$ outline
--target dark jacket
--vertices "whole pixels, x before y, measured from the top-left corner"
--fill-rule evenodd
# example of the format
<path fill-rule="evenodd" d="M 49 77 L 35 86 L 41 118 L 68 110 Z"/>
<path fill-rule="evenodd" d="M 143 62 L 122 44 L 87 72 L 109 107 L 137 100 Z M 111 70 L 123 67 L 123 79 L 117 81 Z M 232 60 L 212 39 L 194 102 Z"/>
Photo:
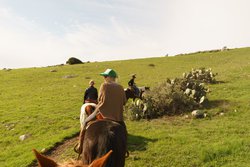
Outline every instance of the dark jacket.
<path fill-rule="evenodd" d="M 132 78 L 128 83 L 129 86 L 133 87 L 135 85 L 134 78 Z"/>
<path fill-rule="evenodd" d="M 93 86 L 91 86 L 85 90 L 84 99 L 84 103 L 85 101 L 90 99 L 91 100 L 97 100 L 98 96 L 98 92 L 96 88 Z"/>

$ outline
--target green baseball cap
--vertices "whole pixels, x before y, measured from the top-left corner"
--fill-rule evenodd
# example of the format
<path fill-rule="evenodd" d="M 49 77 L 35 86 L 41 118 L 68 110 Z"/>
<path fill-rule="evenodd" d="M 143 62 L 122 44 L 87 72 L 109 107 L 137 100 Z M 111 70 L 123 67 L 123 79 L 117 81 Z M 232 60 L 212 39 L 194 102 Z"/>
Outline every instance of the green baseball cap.
<path fill-rule="evenodd" d="M 115 78 L 117 78 L 117 73 L 112 69 L 108 69 L 104 72 L 99 74 L 102 76 L 109 76 Z"/>

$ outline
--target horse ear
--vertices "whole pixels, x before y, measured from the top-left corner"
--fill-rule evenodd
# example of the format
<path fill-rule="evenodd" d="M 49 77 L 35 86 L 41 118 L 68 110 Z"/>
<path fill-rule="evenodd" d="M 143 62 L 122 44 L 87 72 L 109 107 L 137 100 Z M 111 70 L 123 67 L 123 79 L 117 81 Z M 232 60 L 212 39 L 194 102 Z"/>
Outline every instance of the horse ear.
<path fill-rule="evenodd" d="M 90 165 L 90 167 L 104 167 L 109 157 L 113 151 L 111 150 L 102 157 L 93 161 Z"/>
<path fill-rule="evenodd" d="M 38 160 L 39 167 L 57 167 L 58 165 L 56 162 L 49 158 L 41 154 L 34 149 L 31 151 L 33 151 L 35 155 L 37 160 Z"/>

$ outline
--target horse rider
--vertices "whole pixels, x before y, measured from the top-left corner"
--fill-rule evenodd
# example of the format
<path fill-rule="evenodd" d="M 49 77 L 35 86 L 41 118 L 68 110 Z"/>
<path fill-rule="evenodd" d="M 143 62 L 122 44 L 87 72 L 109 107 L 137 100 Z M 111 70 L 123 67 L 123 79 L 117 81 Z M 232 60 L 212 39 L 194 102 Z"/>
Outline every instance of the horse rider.
<path fill-rule="evenodd" d="M 125 129 L 126 131 L 126 126 L 124 122 L 123 115 L 123 107 L 126 103 L 127 101 L 124 89 L 121 85 L 116 82 L 116 78 L 118 77 L 117 73 L 112 69 L 108 69 L 104 72 L 99 74 L 104 77 L 104 83 L 101 84 L 100 89 L 100 93 L 98 99 L 98 103 L 93 113 L 87 117 L 83 123 L 83 128 L 81 129 L 80 138 L 79 145 L 80 143 L 79 150 L 80 154 L 82 150 L 81 145 L 83 142 L 84 137 L 86 129 L 86 126 L 89 121 L 97 119 L 105 119 L 117 122 L 121 124 Z"/>
<path fill-rule="evenodd" d="M 89 86 L 85 91 L 84 95 L 84 99 L 83 103 L 93 103 L 97 104 L 98 92 L 96 88 L 94 86 L 95 83 L 94 80 L 90 80 L 89 85 Z"/>
<path fill-rule="evenodd" d="M 134 94 L 138 97 L 139 97 L 139 91 L 138 87 L 137 87 L 135 82 L 136 74 L 132 74 L 132 77 L 128 83 L 128 85 L 133 92 L 134 90 Z"/>

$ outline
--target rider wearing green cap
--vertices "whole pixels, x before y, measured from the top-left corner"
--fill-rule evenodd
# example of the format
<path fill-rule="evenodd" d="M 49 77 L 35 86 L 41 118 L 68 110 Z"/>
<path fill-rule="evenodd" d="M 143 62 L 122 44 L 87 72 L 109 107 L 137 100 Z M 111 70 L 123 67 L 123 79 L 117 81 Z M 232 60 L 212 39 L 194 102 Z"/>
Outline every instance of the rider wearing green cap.
<path fill-rule="evenodd" d="M 104 72 L 99 74 L 101 75 L 105 77 L 105 76 L 108 77 L 108 76 L 113 78 L 117 78 L 118 76 L 116 72 L 112 69 L 108 69 Z"/>
<path fill-rule="evenodd" d="M 97 109 L 103 117 L 114 121 L 122 122 L 123 120 L 123 104 L 124 106 L 127 100 L 126 97 L 124 90 L 125 89 L 114 80 L 118 77 L 118 76 L 116 72 L 112 69 L 108 69 L 104 72 L 99 74 L 104 77 L 104 83 L 101 85 L 100 90 L 100 95 L 98 98 L 98 102 Z"/>
<path fill-rule="evenodd" d="M 79 135 L 84 136 L 86 129 L 85 129 L 88 122 L 95 119 L 95 118 L 100 119 L 106 119 L 118 122 L 119 123 L 126 129 L 126 126 L 123 119 L 123 107 L 126 103 L 127 101 L 124 89 L 120 84 L 116 83 L 115 79 L 118 77 L 117 73 L 112 69 L 108 69 L 104 72 L 99 74 L 104 77 L 104 82 L 100 87 L 99 93 L 100 92 L 98 99 L 98 103 L 95 110 L 92 114 L 87 117 L 83 124 L 84 129 L 81 129 L 81 134 Z M 82 141 L 78 142 L 80 143 L 79 149 L 81 152 L 81 147 Z M 83 140 L 84 137 L 80 137 L 80 141 L 81 139 Z"/>

